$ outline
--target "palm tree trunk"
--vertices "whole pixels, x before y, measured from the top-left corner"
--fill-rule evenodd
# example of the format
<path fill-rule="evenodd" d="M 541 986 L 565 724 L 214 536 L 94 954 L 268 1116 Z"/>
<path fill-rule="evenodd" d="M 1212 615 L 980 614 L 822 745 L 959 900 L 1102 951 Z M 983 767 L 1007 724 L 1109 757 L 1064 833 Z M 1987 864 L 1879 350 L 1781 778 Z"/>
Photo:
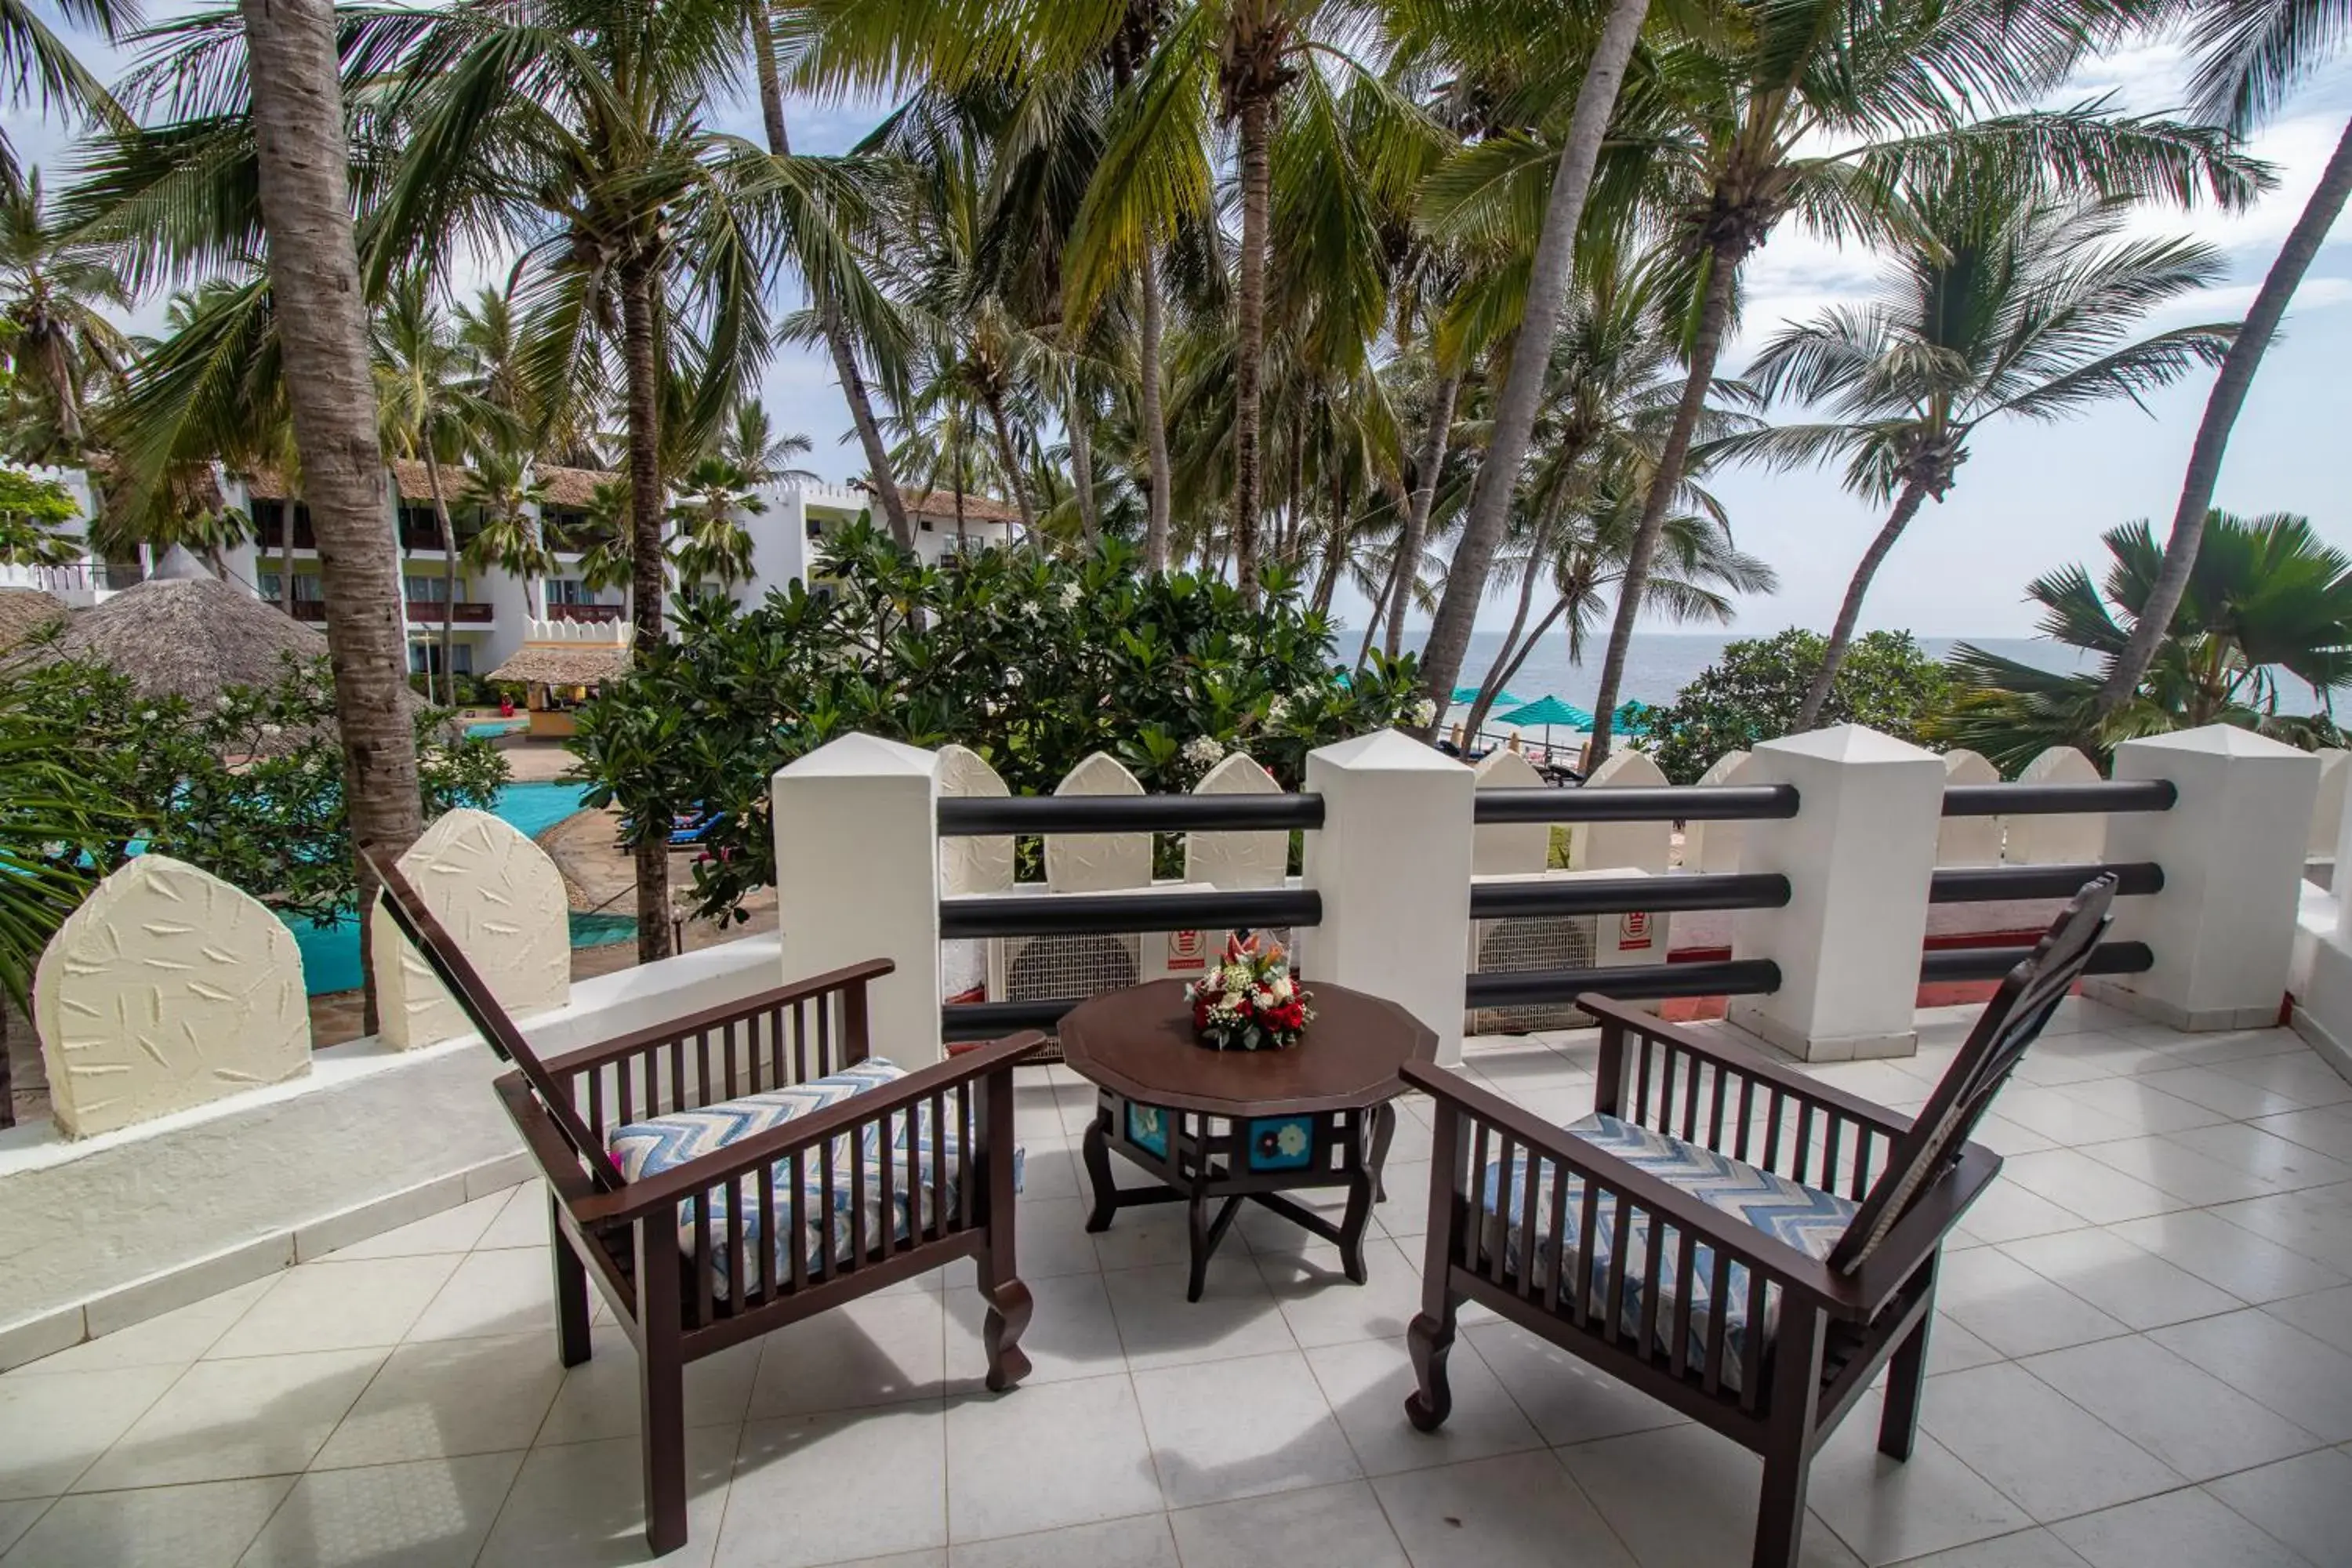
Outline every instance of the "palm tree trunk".
<path fill-rule="evenodd" d="M 290 496 L 280 502 L 280 554 L 281 578 L 279 594 L 281 609 L 290 619 L 295 616 L 294 604 L 293 542 L 295 502 Z"/>
<path fill-rule="evenodd" d="M 1092 412 L 1083 396 L 1073 396 L 1069 419 L 1069 437 L 1076 504 L 1086 543 L 1090 552 L 1101 543 L 1101 525 L 1095 489 L 1091 425 Z"/>
<path fill-rule="evenodd" d="M 1632 635 L 1646 590 L 1665 514 L 1682 483 L 1690 444 L 1712 384 L 1713 374 L 1728 321 L 1738 265 L 1734 251 L 1719 246 L 1709 258 L 1710 270 L 1694 342 L 1691 367 L 1675 418 L 1660 454 L 1621 578 L 1614 622 L 1603 659 L 1589 752 L 1589 765 L 1597 767 L 1609 754 L 1613 718 Z"/>
<path fill-rule="evenodd" d="M 1912 479 L 1900 490 L 1893 510 L 1856 567 L 1825 648 L 1823 658 L 1802 700 L 1794 729 L 1797 733 L 1815 729 L 1849 648 L 1863 603 L 1876 572 L 1920 508 L 1927 493 L 1926 484 Z"/>
<path fill-rule="evenodd" d="M 1477 726 L 1484 724 L 1487 712 L 1486 691 L 1501 691 L 1514 679 L 1540 639 L 1563 615 L 1570 603 L 1570 595 L 1561 595 L 1526 637 L 1490 669 L 1478 706 L 1473 710 L 1473 722 L 1465 733 L 1475 737 Z"/>
<path fill-rule="evenodd" d="M 807 280 L 818 311 L 819 321 L 867 465 L 869 485 L 879 500 L 893 540 L 903 552 L 915 550 L 914 534 L 866 385 L 837 301 L 820 279 L 811 275 Z M 765 132 L 772 153 L 780 157 L 790 154 L 789 134 L 766 0 L 749 0 L 748 14 Z"/>
<path fill-rule="evenodd" d="M 1608 19 L 1580 86 L 1563 146 L 1532 266 L 1526 310 L 1486 453 L 1481 464 L 1471 510 L 1447 574 L 1447 583 L 1423 656 L 1424 685 L 1442 723 L 1503 532 L 1540 402 L 1552 342 L 1572 273 L 1574 247 L 1598 156 L 1625 69 L 1647 12 L 1648 0 L 1612 0 Z"/>
<path fill-rule="evenodd" d="M 1001 396 L 992 393 L 984 400 L 991 418 L 998 457 L 1018 512 L 1024 536 L 1033 551 L 1037 548 L 1036 520 L 1013 443 Z"/>
<path fill-rule="evenodd" d="M 1496 695 L 1504 689 L 1507 679 L 1507 668 L 1515 669 L 1523 658 L 1519 639 L 1531 609 L 1536 584 L 1541 572 L 1541 547 L 1538 540 L 1523 573 L 1517 602 L 1510 626 L 1474 703 L 1465 726 L 1465 734 L 1474 740 L 1494 705 Z"/>
<path fill-rule="evenodd" d="M 1334 475 L 1332 489 L 1332 512 L 1312 600 L 1314 611 L 1318 614 L 1328 614 L 1339 574 L 1352 539 L 1345 474 L 1343 470 Z"/>
<path fill-rule="evenodd" d="M 1444 462 L 1461 381 L 1459 371 L 1443 372 L 1434 389 L 1423 446 L 1418 460 L 1415 488 L 1411 497 L 1393 578 L 1384 652 L 1392 658 L 1401 652 L 1405 613 L 1425 543 L 1427 523 L 1432 510 L 1438 472 Z"/>
<path fill-rule="evenodd" d="M 2190 579 L 2230 437 L 2263 356 L 2292 299 L 2352 194 L 2352 121 L 2348 122 L 2310 198 L 2278 254 L 2221 366 L 2197 434 L 2160 570 L 2128 641 L 2110 670 L 2096 700 L 2095 716 L 2102 720 L 2132 696 L 2167 633 Z"/>
<path fill-rule="evenodd" d="M 373 909 L 377 883 L 360 848 L 395 858 L 417 838 L 422 827 L 417 757 L 404 697 L 406 655 L 394 540 L 389 534 L 365 314 L 350 204 L 334 10 L 331 0 L 240 0 L 257 148 L 260 201 L 289 402 L 320 556 L 360 910 Z M 376 1027 L 368 919 L 360 921 L 365 994 L 363 1027 Z"/>
<path fill-rule="evenodd" d="M 449 706 L 457 706 L 454 680 L 454 602 L 458 561 L 452 521 L 447 508 L 434 448 L 427 442 L 425 460 L 444 554 L 444 596 L 441 634 L 442 670 L 445 695 Z"/>
<path fill-rule="evenodd" d="M 1399 567 L 1399 558 L 1392 557 L 1389 573 L 1380 595 L 1374 601 L 1352 668 L 1361 670 L 1381 626 L 1391 600 Z"/>
<path fill-rule="evenodd" d="M 659 463 L 659 373 L 656 363 L 652 261 L 638 256 L 625 263 L 620 271 L 623 312 L 627 437 L 631 489 L 634 622 L 637 645 L 649 649 L 665 637 L 666 557 L 663 534 L 663 487 Z M 642 836 L 634 851 L 636 878 L 637 951 L 641 963 L 669 956 L 672 947 L 667 879 L 667 822 L 636 824 Z"/>
<path fill-rule="evenodd" d="M 1259 598 L 1258 530 L 1262 507 L 1261 415 L 1266 254 L 1270 215 L 1272 97 L 1250 91 L 1239 105 L 1239 165 L 1243 212 L 1236 301 L 1236 353 L 1234 438 L 1235 489 L 1232 521 L 1239 585 L 1245 604 L 1255 607 Z"/>
<path fill-rule="evenodd" d="M 1163 573 L 1169 569 L 1171 469 L 1161 397 L 1162 303 L 1156 251 L 1147 243 L 1140 261 L 1139 285 L 1140 294 L 1139 365 L 1140 416 L 1145 427 L 1149 470 L 1149 486 L 1145 560 L 1147 571 Z"/>

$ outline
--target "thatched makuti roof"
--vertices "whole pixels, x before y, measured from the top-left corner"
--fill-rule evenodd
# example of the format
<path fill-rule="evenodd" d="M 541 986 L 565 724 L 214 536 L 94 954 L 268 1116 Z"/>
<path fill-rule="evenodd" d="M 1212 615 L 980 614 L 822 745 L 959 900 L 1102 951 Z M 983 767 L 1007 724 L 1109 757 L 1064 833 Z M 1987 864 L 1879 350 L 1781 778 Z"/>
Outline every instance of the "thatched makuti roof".
<path fill-rule="evenodd" d="M 40 630 L 67 618 L 67 606 L 54 595 L 38 588 L 0 587 L 0 654 L 12 649 Z"/>
<path fill-rule="evenodd" d="M 560 686 L 593 686 L 621 675 L 630 667 L 631 654 L 628 647 L 611 644 L 572 646 L 528 644 L 484 678 L 490 680 Z"/>
<path fill-rule="evenodd" d="M 267 689 L 282 679 L 287 654 L 306 664 L 327 654 L 327 640 L 320 630 L 287 616 L 278 607 L 214 577 L 184 549 L 174 546 L 149 580 L 73 614 L 63 635 L 41 657 L 105 663 L 130 679 L 142 696 L 179 695 L 200 706 L 213 702 L 228 685 Z M 411 710 L 422 703 L 404 685 L 400 694 Z"/>

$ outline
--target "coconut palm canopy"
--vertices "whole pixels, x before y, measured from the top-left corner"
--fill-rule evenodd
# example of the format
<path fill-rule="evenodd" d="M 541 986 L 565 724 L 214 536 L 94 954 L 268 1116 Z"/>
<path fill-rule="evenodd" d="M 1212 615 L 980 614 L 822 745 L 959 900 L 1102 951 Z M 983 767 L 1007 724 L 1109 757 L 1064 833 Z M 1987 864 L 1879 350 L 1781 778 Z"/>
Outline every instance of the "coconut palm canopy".
<path fill-rule="evenodd" d="M 305 665 L 328 654 L 327 640 L 319 630 L 289 617 L 280 609 L 215 577 L 181 547 L 173 548 L 149 580 L 71 616 L 65 632 L 38 658 L 82 659 L 107 665 L 130 679 L 144 696 L 179 695 L 198 705 L 211 703 L 228 686 L 271 688 L 283 678 L 289 656 Z M 412 713 L 421 704 L 404 686 L 398 695 Z"/>
<path fill-rule="evenodd" d="M 38 632 L 66 618 L 67 607 L 52 595 L 36 588 L 0 588 L 0 655 L 8 652 Z"/>

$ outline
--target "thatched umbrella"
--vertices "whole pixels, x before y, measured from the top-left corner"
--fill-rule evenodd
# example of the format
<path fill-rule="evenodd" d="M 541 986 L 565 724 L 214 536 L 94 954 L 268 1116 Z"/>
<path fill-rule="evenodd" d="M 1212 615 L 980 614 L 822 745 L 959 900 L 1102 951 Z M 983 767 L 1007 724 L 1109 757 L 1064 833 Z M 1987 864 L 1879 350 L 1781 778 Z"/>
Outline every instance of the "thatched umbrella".
<path fill-rule="evenodd" d="M 173 546 L 150 579 L 73 615 L 48 656 L 106 664 L 130 679 L 143 697 L 180 695 L 200 708 L 211 704 L 227 686 L 273 688 L 284 675 L 288 655 L 305 667 L 329 652 L 324 634 L 235 586 L 218 581 L 183 547 Z M 423 705 L 413 692 L 401 691 L 412 710 Z"/>
<path fill-rule="evenodd" d="M 575 646 L 528 644 L 484 678 L 492 682 L 510 682 L 566 687 L 592 687 L 619 677 L 631 667 L 631 650 L 625 644 L 596 643 Z"/>
<path fill-rule="evenodd" d="M 8 652 L 43 629 L 67 619 L 67 606 L 54 595 L 40 589 L 0 586 L 0 655 Z"/>

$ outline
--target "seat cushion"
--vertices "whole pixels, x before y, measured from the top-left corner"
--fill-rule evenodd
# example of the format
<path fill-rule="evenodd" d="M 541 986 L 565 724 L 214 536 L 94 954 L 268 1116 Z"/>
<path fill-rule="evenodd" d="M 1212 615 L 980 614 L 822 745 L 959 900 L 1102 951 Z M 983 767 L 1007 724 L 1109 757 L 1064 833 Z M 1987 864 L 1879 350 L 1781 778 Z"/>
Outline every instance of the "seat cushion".
<path fill-rule="evenodd" d="M 759 1291 L 772 1267 L 779 1280 L 790 1275 L 794 1188 L 799 1196 L 801 1257 L 810 1272 L 850 1260 L 856 1234 L 851 1133 L 831 1141 L 834 1197 L 831 1215 L 824 1213 L 824 1161 L 821 1149 L 775 1167 L 770 1206 L 780 1233 L 771 1246 L 761 1246 L 759 1194 L 754 1178 L 745 1177 L 712 1192 L 709 1242 L 719 1289 L 731 1289 L 729 1215 L 740 1212 L 747 1291 Z M 608 1151 L 625 1181 L 641 1181 L 777 1126 L 803 1118 L 907 1076 L 885 1058 L 870 1058 L 856 1066 L 823 1079 L 621 1126 L 608 1134 Z M 887 1161 L 891 1188 L 887 1234 L 901 1238 L 933 1222 L 935 1192 L 939 1206 L 951 1213 L 959 1203 L 962 1153 L 956 1138 L 932 1127 L 929 1103 L 892 1120 L 893 1145 Z M 864 1173 L 864 1235 L 869 1247 L 884 1237 L 881 1123 L 871 1121 L 856 1130 Z M 681 1250 L 693 1257 L 701 1230 L 697 1198 L 684 1199 L 677 1207 Z M 1011 1150 L 1015 1191 L 1023 1182 L 1023 1150 Z"/>
<path fill-rule="evenodd" d="M 1563 1130 L 1738 1221 L 1817 1259 L 1828 1257 L 1859 1205 L 1666 1134 L 1595 1112 Z M 1590 1242 L 1582 1236 L 1584 1183 L 1570 1173 L 1562 1199 L 1563 1234 L 1557 1248 L 1545 1233 L 1552 1209 L 1555 1165 L 1546 1162 L 1534 1196 L 1538 1239 L 1532 1272 L 1538 1287 L 1559 1268 L 1569 1281 L 1580 1276 L 1587 1245 L 1593 1258 L 1588 1311 L 1601 1311 L 1616 1233 L 1616 1202 L 1605 1190 L 1597 1201 Z M 1769 1337 L 1778 1312 L 1778 1289 L 1767 1288 L 1763 1324 L 1752 1325 L 1748 1270 L 1735 1260 L 1727 1270 L 1727 1300 L 1714 1300 L 1715 1256 L 1702 1244 L 1694 1249 L 1686 1358 L 1694 1372 L 1703 1366 L 1716 1316 L 1723 1314 L 1726 1352 L 1723 1383 L 1738 1390 L 1751 1328 Z M 1653 1226 L 1661 1247 L 1657 1312 L 1658 1349 L 1664 1351 L 1678 1304 L 1680 1242 L 1674 1226 L 1649 1219 L 1628 1230 L 1619 1314 L 1622 1332 L 1639 1334 Z M 1506 1247 L 1515 1268 L 1523 1253 L 1528 1160 L 1517 1154 L 1507 1173 L 1499 1161 L 1486 1167 L 1481 1187 L 1486 1247 Z"/>

